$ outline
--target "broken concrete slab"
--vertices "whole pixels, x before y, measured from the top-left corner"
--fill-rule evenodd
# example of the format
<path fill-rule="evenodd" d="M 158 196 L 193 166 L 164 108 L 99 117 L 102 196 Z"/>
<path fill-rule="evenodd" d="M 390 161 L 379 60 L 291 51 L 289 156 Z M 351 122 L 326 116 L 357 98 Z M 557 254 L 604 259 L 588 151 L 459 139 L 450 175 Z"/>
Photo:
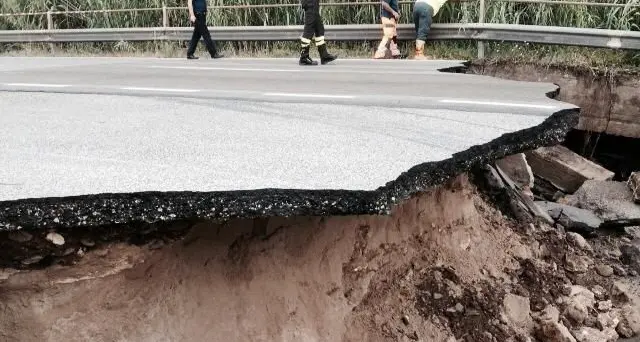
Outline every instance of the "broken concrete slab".
<path fill-rule="evenodd" d="M 607 181 L 587 180 L 574 194 L 568 195 L 561 200 L 561 203 L 580 208 L 589 210 L 595 213 L 600 219 L 605 220 L 634 219 L 640 217 L 640 205 L 633 202 L 633 194 L 626 182 Z"/>
<path fill-rule="evenodd" d="M 614 177 L 614 173 L 584 158 L 565 147 L 560 145 L 556 145 L 549 147 L 542 147 L 532 151 L 526 152 L 527 160 L 534 174 L 550 182 L 556 187 L 566 193 L 574 193 L 587 180 L 610 180 Z"/>
<path fill-rule="evenodd" d="M 560 224 L 568 230 L 583 233 L 591 233 L 599 228 L 603 221 L 591 211 L 559 203 L 544 201 L 536 201 L 535 203 L 546 211 L 556 222 Z"/>
<path fill-rule="evenodd" d="M 554 220 L 534 202 L 533 197 L 516 184 L 504 170 L 496 164 L 495 169 L 490 166 L 485 166 L 496 173 L 504 186 L 504 189 L 509 200 L 509 205 L 512 211 L 519 221 L 527 221 L 535 217 L 539 218 L 545 221 L 549 224 L 553 224 Z M 494 175 L 489 173 L 490 178 L 489 179 L 490 183 L 496 183 L 496 181 L 491 179 Z"/>
<path fill-rule="evenodd" d="M 520 153 L 511 155 L 496 161 L 496 165 L 514 181 L 519 187 L 532 189 L 534 185 L 534 176 L 532 170 L 528 164 L 524 153 Z"/>
<path fill-rule="evenodd" d="M 635 172 L 633 173 L 632 173 L 628 180 L 628 185 L 631 189 L 633 198 L 635 202 L 640 204 L 640 172 Z"/>

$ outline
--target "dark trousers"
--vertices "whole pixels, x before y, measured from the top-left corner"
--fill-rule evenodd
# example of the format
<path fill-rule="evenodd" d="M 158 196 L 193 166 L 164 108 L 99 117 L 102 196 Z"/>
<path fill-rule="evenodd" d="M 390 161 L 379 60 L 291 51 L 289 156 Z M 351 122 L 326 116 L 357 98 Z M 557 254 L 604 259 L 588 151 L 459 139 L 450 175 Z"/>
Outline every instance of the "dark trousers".
<path fill-rule="evenodd" d="M 416 39 L 419 40 L 426 41 L 428 33 L 430 30 L 432 22 L 433 10 L 431 6 L 424 2 L 418 2 L 414 4 L 413 15 L 413 20 L 415 25 L 416 35 Z"/>
<path fill-rule="evenodd" d="M 193 34 L 188 48 L 187 55 L 194 55 L 196 47 L 201 37 L 203 38 L 207 49 L 211 56 L 215 55 L 217 50 L 214 43 L 211 38 L 211 36 L 206 23 L 206 12 L 195 13 L 196 20 L 195 21 Z"/>
<path fill-rule="evenodd" d="M 302 37 L 307 40 L 311 40 L 315 34 L 316 37 L 323 37 L 325 32 L 324 25 L 322 19 L 320 15 L 320 5 L 319 0 L 301 0 L 302 4 L 302 8 L 304 11 L 304 29 Z"/>

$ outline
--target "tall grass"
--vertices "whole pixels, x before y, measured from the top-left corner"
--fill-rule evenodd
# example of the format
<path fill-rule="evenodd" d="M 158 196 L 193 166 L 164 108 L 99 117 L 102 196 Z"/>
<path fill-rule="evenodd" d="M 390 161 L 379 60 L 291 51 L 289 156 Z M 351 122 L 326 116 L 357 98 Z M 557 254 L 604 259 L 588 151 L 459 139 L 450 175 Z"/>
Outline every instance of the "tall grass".
<path fill-rule="evenodd" d="M 503 23 L 614 29 L 640 31 L 640 0 L 590 0 L 624 5 L 617 7 L 500 2 L 496 0 L 486 0 L 485 21 L 489 23 Z M 496 60 L 505 59 L 536 63 L 605 67 L 615 66 L 640 68 L 640 54 L 636 52 L 513 43 L 488 42 L 486 58 Z M 298 25 L 302 24 L 298 0 L 209 0 L 208 24 L 216 26 L 253 26 Z M 163 3 L 169 7 L 186 7 L 188 0 L 0 0 L 0 13 L 63 11 L 145 8 L 161 8 Z M 162 11 L 127 11 L 115 13 L 89 13 L 54 15 L 54 28 L 103 28 L 156 27 L 162 25 Z M 184 56 L 185 42 L 179 44 L 163 42 L 104 42 L 106 43 L 57 44 L 56 53 L 174 56 Z M 341 7 L 322 5 L 321 10 L 325 24 L 364 24 L 379 23 L 379 4 L 344 5 L 348 2 L 372 2 L 372 0 L 320 0 L 324 2 L 342 3 Z M 229 55 L 249 55 L 290 56 L 298 53 L 296 44 L 289 42 L 221 42 L 221 48 Z M 470 23 L 478 21 L 479 0 L 470 0 L 462 2 L 448 2 L 434 20 L 438 23 Z M 431 42 L 429 52 L 432 56 L 440 58 L 472 59 L 476 52 L 475 42 L 464 41 L 444 42 Z M 0 29 L 42 29 L 47 27 L 46 14 L 0 17 Z M 370 56 L 378 42 L 332 43 L 332 49 L 339 50 L 342 56 Z M 7 44 L 0 47 L 0 54 L 13 54 L 47 52 L 48 44 Z M 189 26 L 186 8 L 168 11 L 170 26 Z M 401 23 L 411 23 L 412 1 L 401 0 Z M 257 5 L 255 4 L 279 4 L 284 6 L 262 8 L 215 8 L 219 6 Z M 403 51 L 412 51 L 411 42 L 402 42 Z"/>
<path fill-rule="evenodd" d="M 640 30 L 640 7 L 632 7 L 640 4 L 640 0 L 610 0 L 606 2 L 626 5 L 622 7 L 597 7 L 582 5 L 541 4 L 500 2 L 496 0 L 487 0 L 486 22 L 497 23 L 527 24 L 627 30 Z M 209 11 L 209 24 L 218 26 L 291 25 L 301 24 L 301 15 L 296 0 L 209 0 L 209 6 L 215 7 Z M 186 7 L 186 0 L 12 0 L 1 0 L 0 5 L 0 13 L 34 12 L 45 12 L 50 9 L 59 11 L 72 10 L 92 10 L 142 8 L 161 8 L 164 2 L 168 7 Z M 54 27 L 59 28 L 100 28 L 149 27 L 162 25 L 162 11 L 146 11 L 142 12 L 97 13 L 54 15 Z M 379 5 L 359 5 L 323 6 L 322 13 L 326 24 L 369 24 L 378 22 Z M 471 0 L 463 2 L 451 2 L 446 4 L 437 16 L 435 23 L 478 22 L 478 0 Z M 35 29 L 46 28 L 47 22 L 45 14 L 14 17 L 0 17 L 0 29 Z M 170 10 L 169 15 L 169 26 L 188 26 L 186 10 Z M 411 23 L 412 3 L 402 3 L 401 8 L 401 23 Z M 214 8 L 218 6 L 249 5 L 252 4 L 280 4 L 289 6 L 263 8 Z M 341 3 L 360 1 L 364 0 L 324 0 Z"/>

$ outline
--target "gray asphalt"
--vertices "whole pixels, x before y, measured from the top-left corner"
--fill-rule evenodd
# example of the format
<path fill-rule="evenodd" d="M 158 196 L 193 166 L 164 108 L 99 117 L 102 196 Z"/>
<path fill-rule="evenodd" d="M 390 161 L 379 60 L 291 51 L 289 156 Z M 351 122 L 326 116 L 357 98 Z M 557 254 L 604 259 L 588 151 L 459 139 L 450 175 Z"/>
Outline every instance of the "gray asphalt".
<path fill-rule="evenodd" d="M 338 60 L 332 65 L 301 67 L 292 59 L 230 59 L 189 61 L 185 59 L 115 58 L 7 58 L 0 58 L 0 200 L 80 195 L 110 192 L 242 190 L 268 188 L 372 190 L 395 178 L 415 164 L 448 158 L 454 153 L 491 140 L 503 134 L 537 125 L 558 110 L 575 106 L 546 98 L 545 93 L 556 89 L 552 84 L 518 82 L 473 75 L 443 73 L 437 69 L 459 65 L 460 61 L 408 61 Z"/>

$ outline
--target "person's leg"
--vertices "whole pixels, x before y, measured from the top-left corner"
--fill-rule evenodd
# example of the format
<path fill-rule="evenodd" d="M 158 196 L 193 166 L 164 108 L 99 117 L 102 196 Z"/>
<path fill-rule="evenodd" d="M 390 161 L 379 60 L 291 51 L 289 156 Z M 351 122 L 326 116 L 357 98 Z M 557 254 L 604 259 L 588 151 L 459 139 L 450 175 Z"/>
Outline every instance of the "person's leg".
<path fill-rule="evenodd" d="M 400 56 L 400 52 L 398 48 L 397 37 L 397 22 L 394 18 L 394 20 L 392 20 L 393 27 L 392 28 L 392 34 L 391 38 L 390 47 L 392 58 L 399 58 Z"/>
<path fill-rule="evenodd" d="M 196 23 L 194 23 L 194 28 L 191 40 L 190 40 L 187 52 L 187 58 L 191 59 L 195 59 L 197 58 L 193 56 L 195 52 L 198 43 L 201 37 L 200 31 L 198 26 L 197 24 L 197 20 L 196 18 Z"/>
<path fill-rule="evenodd" d="M 388 51 L 388 47 L 393 36 L 393 20 L 389 18 L 381 16 L 381 22 L 383 30 L 383 36 L 379 44 L 375 54 L 374 58 L 378 59 L 382 59 L 386 57 L 386 52 Z"/>
<path fill-rule="evenodd" d="M 317 62 L 313 61 L 309 56 L 309 52 L 311 41 L 314 35 L 315 29 L 315 13 L 313 9 L 313 0 L 302 0 L 302 7 L 304 11 L 304 28 L 303 33 L 300 39 L 301 48 L 299 64 L 302 65 L 317 65 Z"/>
<path fill-rule="evenodd" d="M 199 29 L 201 33 L 202 38 L 204 39 L 205 45 L 210 54 L 212 58 L 219 58 L 224 57 L 219 54 L 209 32 L 206 21 L 206 14 L 196 14 L 196 22 L 198 23 Z"/>
<path fill-rule="evenodd" d="M 432 20 L 432 15 L 433 11 L 430 5 L 421 2 L 416 4 L 417 13 L 418 21 L 419 22 L 416 37 L 416 59 L 425 59 L 424 48 L 429 31 L 431 26 Z"/>
<path fill-rule="evenodd" d="M 322 18 L 320 14 L 319 7 L 319 1 L 315 0 L 315 16 L 316 20 L 314 26 L 315 44 L 319 52 L 321 59 L 321 64 L 326 64 L 335 60 L 338 57 L 329 53 L 327 48 L 325 38 L 324 39 L 325 30 Z"/>

